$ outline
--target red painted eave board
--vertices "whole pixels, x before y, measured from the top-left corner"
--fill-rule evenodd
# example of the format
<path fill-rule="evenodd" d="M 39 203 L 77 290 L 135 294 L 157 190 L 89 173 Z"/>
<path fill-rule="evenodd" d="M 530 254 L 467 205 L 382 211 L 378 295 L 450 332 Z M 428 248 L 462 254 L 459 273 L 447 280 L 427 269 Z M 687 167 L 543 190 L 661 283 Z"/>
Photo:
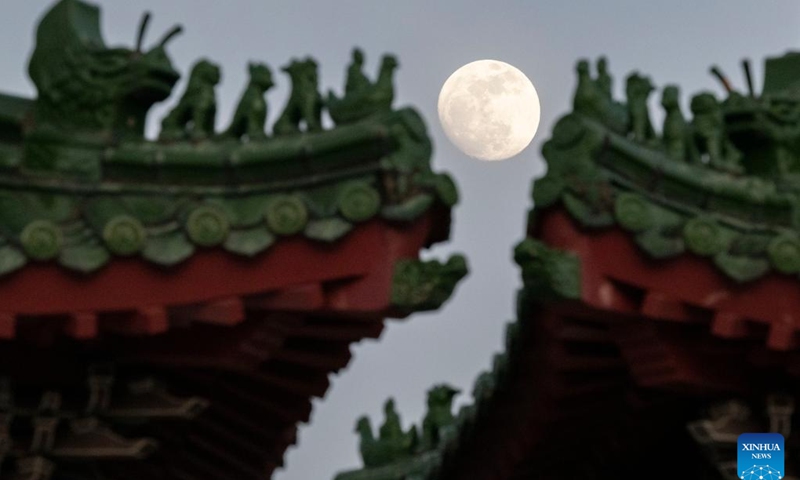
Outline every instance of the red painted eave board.
<path fill-rule="evenodd" d="M 787 331 L 796 329 L 800 321 L 800 281 L 794 276 L 773 273 L 756 280 L 741 284 L 730 279 L 720 272 L 711 259 L 686 253 L 672 259 L 658 260 L 651 259 L 633 242 L 628 233 L 616 228 L 589 230 L 581 228 L 561 209 L 550 209 L 540 216 L 534 233 L 549 245 L 574 252 L 581 258 L 582 298 L 588 304 L 601 309 L 617 310 L 623 306 L 613 301 L 604 288 L 610 279 L 636 287 L 646 292 L 665 294 L 672 300 L 704 309 L 716 315 L 725 314 L 722 318 L 733 315 L 744 319 L 774 325 L 790 325 Z"/>
<path fill-rule="evenodd" d="M 368 304 L 388 307 L 389 287 L 386 283 L 392 274 L 386 259 L 395 259 L 399 256 L 414 257 L 429 238 L 433 219 L 428 215 L 410 225 L 392 225 L 376 220 L 364 224 L 333 244 L 326 244 L 299 237 L 281 239 L 267 251 L 252 258 L 245 258 L 217 249 L 201 250 L 180 265 L 170 268 L 157 267 L 139 258 L 116 259 L 96 273 L 84 275 L 74 273 L 54 264 L 32 264 L 0 280 L 0 312 L 15 315 L 44 315 L 74 312 L 125 311 L 150 306 L 163 306 L 201 303 L 220 298 L 239 297 L 278 290 L 286 287 L 366 277 L 377 274 L 384 277 L 384 292 L 368 292 L 374 297 Z"/>

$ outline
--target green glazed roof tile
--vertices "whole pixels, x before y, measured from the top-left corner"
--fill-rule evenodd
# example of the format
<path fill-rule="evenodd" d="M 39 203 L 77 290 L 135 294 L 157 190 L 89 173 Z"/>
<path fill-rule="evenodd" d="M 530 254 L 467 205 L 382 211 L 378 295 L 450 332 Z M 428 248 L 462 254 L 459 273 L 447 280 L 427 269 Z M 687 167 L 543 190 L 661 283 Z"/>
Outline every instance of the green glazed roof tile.
<path fill-rule="evenodd" d="M 42 17 L 27 70 L 38 93 L 33 100 L 0 93 L 0 276 L 42 261 L 87 274 L 111 267 L 118 258 L 136 259 L 169 268 L 211 249 L 222 249 L 233 255 L 252 257 L 266 253 L 275 243 L 298 237 L 333 244 L 363 223 L 375 221 L 414 221 L 436 206 L 453 207 L 459 198 L 453 179 L 431 169 L 432 145 L 424 119 L 413 108 L 393 108 L 395 57 L 385 54 L 383 61 L 390 76 L 361 82 L 360 86 L 323 103 L 318 84 L 288 76 L 292 92 L 273 126 L 257 115 L 272 99 L 265 95 L 269 87 L 251 88 L 259 79 L 251 68 L 248 87 L 226 132 L 213 131 L 218 122 L 215 89 L 222 71 L 211 60 L 199 60 L 188 74 L 186 91 L 173 92 L 180 77 L 163 42 L 147 51 L 122 47 L 108 48 L 102 39 L 99 8 L 81 0 L 60 0 Z M 415 291 L 417 301 L 402 300 L 397 309 L 431 308 L 444 302 L 466 270 L 466 263 L 456 261 L 440 268 L 424 267 Z M 152 105 L 166 100 L 174 93 L 181 93 L 173 110 L 160 120 L 159 140 L 149 141 L 143 135 Z M 307 69 L 303 79 L 318 78 L 315 61 L 291 61 L 283 70 Z M 321 125 L 324 110 L 334 119 L 334 126 Z M 260 64 L 260 75 L 272 75 L 267 64 Z M 89 78 L 85 72 L 102 72 Z"/>
<path fill-rule="evenodd" d="M 267 195 L 254 195 L 236 198 L 214 198 L 207 201 L 211 204 L 216 205 L 224 211 L 228 218 L 233 228 L 244 228 L 257 226 L 263 224 L 265 203 L 267 199 Z"/>
<path fill-rule="evenodd" d="M 337 196 L 337 205 L 342 216 L 346 219 L 352 222 L 362 222 L 368 220 L 374 216 L 379 212 L 381 205 L 381 199 L 380 194 L 377 189 L 367 184 L 359 182 L 353 182 L 341 186 Z"/>
<path fill-rule="evenodd" d="M 663 259 L 677 256 L 685 252 L 685 242 L 681 236 L 669 236 L 657 230 L 649 230 L 636 235 L 635 239 L 636 243 L 648 254 L 655 259 Z"/>
<path fill-rule="evenodd" d="M 304 231 L 304 235 L 311 239 L 330 243 L 334 242 L 342 237 L 352 230 L 353 226 L 346 221 L 335 217 L 321 220 L 313 220 L 309 222 Z"/>
<path fill-rule="evenodd" d="M 92 245 L 87 244 L 64 248 L 59 258 L 59 263 L 69 269 L 83 273 L 89 273 L 98 269 L 109 261 L 110 255 L 108 251 L 100 245 Z"/>
<path fill-rule="evenodd" d="M 179 231 L 173 231 L 173 232 L 151 237 L 148 241 L 142 253 L 144 258 L 162 266 L 174 266 L 191 256 L 195 250 L 194 246 L 188 240 L 184 233 Z"/>
<path fill-rule="evenodd" d="M 425 212 L 434 202 L 434 197 L 430 194 L 423 194 L 411 198 L 401 204 L 391 205 L 384 207 L 381 214 L 385 218 L 392 220 L 408 222 L 413 221 Z"/>
<path fill-rule="evenodd" d="M 740 256 L 732 255 L 724 251 L 717 254 L 714 258 L 714 264 L 732 279 L 738 282 L 744 283 L 761 277 L 770 270 L 770 263 L 765 257 L 755 258 L 747 256 Z"/>
<path fill-rule="evenodd" d="M 164 223 L 173 219 L 185 200 L 179 197 L 150 195 L 151 196 L 120 196 L 119 200 L 123 205 L 127 213 L 136 218 L 146 225 L 155 225 Z"/>
<path fill-rule="evenodd" d="M 35 220 L 26 225 L 19 236 L 19 241 L 22 246 L 23 250 L 30 258 L 40 261 L 50 260 L 58 256 L 62 248 L 64 241 L 61 229 L 55 224 L 48 220 Z"/>
<path fill-rule="evenodd" d="M 226 250 L 243 256 L 252 257 L 262 252 L 270 246 L 276 241 L 276 238 L 265 226 L 261 225 L 252 228 L 241 230 L 235 230 L 230 233 L 223 246 Z"/>
<path fill-rule="evenodd" d="M 450 207 L 457 198 L 456 186 L 448 176 L 431 174 L 426 158 L 407 174 L 403 183 L 407 188 L 388 191 L 380 188 L 380 179 L 388 167 L 337 173 L 336 168 L 318 167 L 304 159 L 297 164 L 310 168 L 293 182 L 257 185 L 252 183 L 208 185 L 193 184 L 194 176 L 184 177 L 182 184 L 162 180 L 157 184 L 133 174 L 130 182 L 121 180 L 74 183 L 69 179 L 27 179 L 14 175 L 0 174 L 0 241 L 20 246 L 5 250 L 4 267 L 0 274 L 25 266 L 21 255 L 40 260 L 55 260 L 70 269 L 88 273 L 101 268 L 116 257 L 137 256 L 162 266 L 173 266 L 185 260 L 201 247 L 221 245 L 232 253 L 248 256 L 260 254 L 281 237 L 299 234 L 320 242 L 336 242 L 359 223 L 377 216 L 389 220 L 414 221 L 437 201 Z M 406 110 L 387 114 L 370 122 L 393 124 L 384 132 L 402 132 L 403 141 L 420 151 L 429 151 L 423 125 L 416 113 Z M 127 142 L 121 148 L 127 159 L 157 157 L 162 147 L 157 144 Z M 326 132 L 319 151 L 343 148 L 334 131 Z M 357 133 L 353 130 L 346 135 L 364 142 L 375 129 L 367 129 Z M 304 136 L 289 142 L 313 143 L 313 136 Z M 387 151 L 400 152 L 387 136 Z M 121 162 L 123 157 L 105 155 L 113 162 Z M 181 152 L 194 152 L 196 147 L 182 147 Z M 209 155 L 223 147 L 216 147 L 204 152 Z M 242 147 L 255 152 L 259 150 L 247 144 Z M 420 179 L 419 184 L 411 190 L 415 177 Z M 177 161 L 171 167 L 180 168 L 181 163 Z M 158 169 L 158 162 L 147 168 Z M 224 145 L 238 145 L 228 140 Z M 273 163 L 265 161 L 264 169 Z M 349 156 L 346 148 L 340 152 Z"/>
<path fill-rule="evenodd" d="M 21 196 L 17 196 L 15 191 L 0 191 L 0 227 L 7 235 L 14 236 L 18 235 L 35 217 L 27 207 Z"/>
<path fill-rule="evenodd" d="M 95 226 L 102 228 L 101 233 L 103 241 L 109 250 L 113 253 L 120 256 L 127 256 L 135 254 L 141 251 L 145 246 L 147 242 L 147 232 L 140 220 L 132 216 L 124 214 L 114 216 L 101 225 Z"/>
<path fill-rule="evenodd" d="M 26 255 L 16 248 L 9 246 L 2 246 L 0 249 L 0 275 L 8 274 L 22 267 L 27 263 L 27 259 Z"/>
<path fill-rule="evenodd" d="M 772 271 L 795 275 L 800 269 L 793 260 L 799 250 L 792 239 L 800 233 L 800 184 L 796 180 L 800 171 L 800 156 L 796 149 L 799 133 L 781 134 L 786 127 L 768 113 L 777 108 L 767 97 L 746 97 L 734 90 L 722 101 L 705 92 L 691 98 L 691 116 L 682 114 L 676 86 L 666 86 L 661 95 L 666 120 L 661 131 L 651 125 L 646 100 L 653 86 L 647 78 L 635 73 L 626 78 L 626 97 L 622 103 L 597 90 L 596 81 L 584 73 L 579 76 L 573 111 L 559 119 L 541 151 L 549 167 L 546 176 L 534 182 L 533 195 L 536 210 L 559 204 L 583 227 L 600 230 L 615 225 L 627 232 L 644 252 L 658 260 L 687 254 L 705 257 L 719 272 L 737 282 L 752 282 Z M 793 132 L 800 132 L 798 119 L 792 119 Z M 786 64 L 788 70 L 796 69 L 797 63 Z M 581 60 L 581 70 L 589 65 Z M 762 143 L 747 140 L 758 137 Z M 639 112 L 634 117 L 624 112 Z"/>

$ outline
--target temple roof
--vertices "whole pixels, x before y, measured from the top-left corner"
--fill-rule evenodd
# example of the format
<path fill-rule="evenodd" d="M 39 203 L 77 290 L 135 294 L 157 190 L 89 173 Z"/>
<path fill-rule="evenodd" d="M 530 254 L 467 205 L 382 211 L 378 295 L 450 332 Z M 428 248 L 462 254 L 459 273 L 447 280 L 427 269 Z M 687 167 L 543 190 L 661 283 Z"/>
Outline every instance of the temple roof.
<path fill-rule="evenodd" d="M 169 98 L 179 77 L 165 48 L 181 29 L 173 27 L 149 51 L 142 48 L 151 16 L 143 15 L 135 48 L 107 48 L 100 33 L 100 8 L 80 0 L 60 0 L 41 18 L 28 70 L 38 92 L 35 99 L 0 94 L 0 361 L 0 478 L 131 478 L 212 480 L 268 478 L 283 462 L 284 451 L 295 442 L 298 423 L 309 421 L 313 398 L 325 395 L 329 375 L 348 365 L 351 343 L 380 336 L 386 318 L 402 318 L 418 311 L 435 310 L 448 300 L 469 268 L 462 254 L 443 261 L 419 259 L 419 251 L 450 237 L 451 210 L 458 202 L 458 189 L 449 175 L 431 169 L 432 146 L 425 122 L 413 108 L 393 106 L 395 57 L 385 54 L 375 79 L 363 75 L 356 50 L 347 76 L 361 79 L 341 96 L 320 94 L 316 61 L 306 56 L 282 66 L 292 90 L 274 124 L 267 126 L 268 92 L 274 83 L 270 66 L 254 62 L 247 65 L 249 80 L 227 129 L 216 131 L 216 88 L 222 69 L 208 58 L 196 61 L 178 103 L 161 121 L 157 140 L 146 140 L 143 130 L 151 105 Z M 323 110 L 333 119 L 334 126 L 322 126 Z"/>
<path fill-rule="evenodd" d="M 375 144 L 383 144 L 381 137 L 395 126 L 425 132 L 421 119 L 409 109 L 332 131 L 291 141 L 301 147 L 307 144 L 309 153 L 285 158 L 257 157 L 262 164 L 216 166 L 203 160 L 217 145 L 182 146 L 186 161 L 176 165 L 141 165 L 141 173 L 151 178 L 136 181 L 110 180 L 94 184 L 58 179 L 32 179 L 12 171 L 0 177 L 0 274 L 8 274 L 30 263 L 53 261 L 70 270 L 91 274 L 116 258 L 135 257 L 166 267 L 173 267 L 198 252 L 215 246 L 247 259 L 261 253 L 283 238 L 299 235 L 318 242 L 333 243 L 372 218 L 401 223 L 413 222 L 434 206 L 452 207 L 458 198 L 455 184 L 445 175 L 432 173 L 428 165 L 430 150 L 428 137 L 420 137 L 418 146 L 388 147 L 386 155 L 369 153 L 369 145 L 345 154 L 347 147 L 329 148 L 329 153 L 317 154 L 312 145 L 327 144 L 338 135 L 375 133 Z M 403 193 L 384 185 L 387 176 L 404 175 L 396 170 L 402 162 L 417 163 Z M 108 176 L 114 176 L 114 168 L 133 169 L 114 161 L 104 170 Z M 209 180 L 203 184 L 186 182 L 201 174 Z M 152 160 L 157 155 L 158 145 L 147 145 Z M 340 162 L 353 164 L 336 168 L 337 155 Z M 265 141 L 265 146 L 280 147 Z M 208 183 L 219 178 L 219 184 Z M 254 184 L 253 178 L 264 179 Z"/>
<path fill-rule="evenodd" d="M 135 48 L 108 48 L 101 36 L 99 7 L 79 0 L 60 0 L 41 18 L 28 70 L 39 94 L 33 100 L 0 94 L 0 288 L 12 298 L 2 309 L 5 317 L 67 313 L 71 307 L 90 312 L 129 310 L 147 301 L 159 306 L 203 302 L 214 296 L 253 294 L 285 285 L 273 284 L 281 276 L 287 284 L 298 281 L 280 270 L 292 265 L 278 260 L 286 253 L 264 254 L 301 248 L 316 255 L 333 254 L 360 230 L 360 237 L 405 238 L 379 268 L 389 280 L 396 274 L 397 288 L 382 293 L 403 310 L 438 308 L 467 269 L 464 258 L 457 256 L 444 266 L 415 260 L 419 249 L 448 238 L 451 208 L 458 202 L 458 189 L 449 175 L 431 169 L 432 144 L 424 121 L 414 109 L 393 107 L 395 56 L 384 55 L 378 77 L 370 80 L 361 70 L 363 55 L 355 48 L 344 95 L 320 95 L 315 59 L 293 59 L 282 68 L 292 86 L 286 106 L 268 131 L 266 94 L 275 83 L 266 63 L 249 63 L 249 81 L 227 129 L 215 132 L 216 90 L 221 68 L 206 58 L 196 62 L 179 103 L 162 120 L 157 141 L 144 139 L 144 121 L 152 105 L 169 97 L 179 76 L 165 48 L 182 29 L 174 26 L 150 51 L 143 48 L 151 14 L 143 15 Z M 225 265 L 238 271 L 248 262 L 278 265 L 273 272 L 250 271 L 237 287 L 195 288 L 179 285 L 189 271 L 203 278 L 220 274 Z M 150 287 L 165 280 L 164 274 L 175 274 L 169 286 L 141 298 L 121 298 L 118 289 L 127 277 Z M 39 304 L 13 292 L 29 291 L 31 286 L 60 292 L 48 304 Z M 441 274 L 444 282 L 421 295 L 407 286 Z M 347 278 L 368 273 L 363 265 L 353 265 L 337 273 Z M 321 124 L 322 110 L 327 110 L 336 124 L 328 129 Z M 68 296 L 71 288 L 88 288 L 96 295 Z M 353 87 L 351 76 L 362 80 Z"/>
<path fill-rule="evenodd" d="M 344 98 L 325 101 L 317 91 L 316 64 L 312 59 L 294 60 L 283 68 L 294 85 L 288 103 L 269 136 L 265 127 L 267 103 L 263 97 L 273 84 L 271 71 L 265 64 L 250 64 L 250 81 L 227 131 L 213 132 L 216 105 L 214 91 L 221 69 L 205 58 L 194 65 L 186 91 L 175 108 L 163 120 L 158 142 L 143 139 L 144 119 L 151 104 L 168 96 L 177 77 L 164 46 L 180 29 L 174 29 L 153 49 L 145 53 L 141 46 L 150 15 L 143 18 L 136 50 L 106 48 L 99 33 L 99 8 L 77 0 L 61 0 L 41 20 L 29 70 L 40 95 L 32 100 L 3 95 L 0 99 L 0 277 L 31 264 L 54 262 L 79 273 L 92 273 L 118 258 L 135 257 L 165 267 L 174 267 L 204 249 L 221 248 L 242 258 L 257 256 L 284 238 L 299 235 L 320 243 L 334 243 L 362 224 L 376 218 L 397 223 L 413 222 L 433 207 L 446 212 L 458 201 L 457 188 L 449 176 L 431 171 L 431 142 L 422 119 L 412 108 L 392 108 L 394 56 L 386 55 L 380 77 L 346 93 Z M 319 121 L 322 109 L 330 109 L 338 125 L 325 130 Z M 315 110 L 305 111 L 300 106 L 309 97 Z M 315 75 L 312 83 L 306 84 L 303 75 Z"/>
<path fill-rule="evenodd" d="M 556 122 L 551 136 L 541 151 L 549 167 L 546 176 L 536 182 L 533 195 L 537 210 L 560 204 L 585 228 L 601 230 L 615 225 L 627 231 L 642 251 L 659 261 L 689 254 L 707 258 L 720 272 L 737 282 L 750 282 L 772 272 L 793 276 L 800 273 L 800 243 L 797 207 L 800 203 L 793 144 L 795 127 L 790 112 L 800 104 L 787 98 L 786 118 L 778 119 L 777 105 L 770 95 L 755 98 L 732 91 L 722 103 L 707 91 L 692 97 L 692 119 L 685 119 L 680 109 L 678 86 L 665 86 L 661 99 L 666 114 L 662 131 L 657 134 L 650 120 L 646 101 L 653 89 L 650 79 L 635 73 L 627 77 L 627 102 L 619 102 L 601 89 L 600 80 L 611 82 L 606 70 L 597 80 L 589 76 L 587 62 L 581 61 L 573 111 Z M 794 71 L 794 54 L 768 61 L 768 80 L 778 76 L 778 71 Z"/>
<path fill-rule="evenodd" d="M 472 393 L 474 399 L 473 403 L 460 408 L 458 412 L 442 424 L 428 428 L 427 421 L 422 423 L 421 428 L 424 433 L 429 428 L 437 428 L 440 434 L 434 443 L 422 443 L 404 449 L 395 447 L 394 439 L 385 435 L 372 439 L 366 438 L 362 433 L 361 442 L 362 455 L 374 455 L 373 451 L 382 452 L 382 459 L 377 464 L 366 466 L 360 470 L 342 472 L 335 476 L 335 480 L 430 480 L 445 478 L 451 463 L 459 461 L 459 453 L 464 444 L 474 441 L 473 434 L 474 427 L 494 406 L 496 391 L 508 388 L 507 381 L 516 362 L 514 357 L 518 352 L 520 345 L 518 341 L 521 326 L 520 322 L 510 322 L 506 328 L 506 350 L 494 356 L 492 368 L 483 373 L 477 378 Z M 428 416 L 432 412 L 429 405 Z"/>
<path fill-rule="evenodd" d="M 606 60 L 599 61 L 597 77 L 591 78 L 588 61 L 580 61 L 573 111 L 560 119 L 541 150 L 549 168 L 544 178 L 535 181 L 526 238 L 514 250 L 523 281 L 517 304 L 517 321 L 508 327 L 506 352 L 495 356 L 493 368 L 476 379 L 472 405 L 464 406 L 442 430 L 442 441 L 433 448 L 397 449 L 394 436 L 361 437 L 362 455 L 370 441 L 394 453 L 376 464 L 364 457 L 364 469 L 338 474 L 337 480 L 371 480 L 565 478 L 636 478 L 646 469 L 651 478 L 671 478 L 674 472 L 651 470 L 678 455 L 688 470 L 713 468 L 730 475 L 730 464 L 720 450 L 732 437 L 718 438 L 704 427 L 746 428 L 727 417 L 705 421 L 700 413 L 719 397 L 744 392 L 757 399 L 779 384 L 781 388 L 796 384 L 798 336 L 797 276 L 800 272 L 800 248 L 796 151 L 799 99 L 785 80 L 796 65 L 796 53 L 768 61 L 767 87 L 761 98 L 732 91 L 723 103 L 707 92 L 696 95 L 691 102 L 694 117 L 689 121 L 681 114 L 677 86 L 666 86 L 661 100 L 667 116 L 661 133 L 655 132 L 646 105 L 653 86 L 649 78 L 635 72 L 626 79 L 627 102 L 614 101 Z M 781 397 L 779 425 L 788 428 L 787 412 L 794 399 Z M 772 384 L 760 385 L 767 374 Z"/>

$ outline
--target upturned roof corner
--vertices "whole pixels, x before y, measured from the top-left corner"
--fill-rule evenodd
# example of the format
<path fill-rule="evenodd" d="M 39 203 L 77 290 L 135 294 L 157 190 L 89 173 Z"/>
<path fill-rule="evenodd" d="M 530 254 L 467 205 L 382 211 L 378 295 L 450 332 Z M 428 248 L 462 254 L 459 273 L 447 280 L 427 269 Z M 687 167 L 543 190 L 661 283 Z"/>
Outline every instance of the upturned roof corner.
<path fill-rule="evenodd" d="M 716 66 L 711 72 L 720 79 L 729 96 L 721 101 L 710 92 L 701 92 L 690 99 L 692 118 L 685 118 L 680 107 L 680 89 L 672 84 L 662 90 L 661 102 L 665 116 L 660 134 L 653 126 L 646 102 L 655 88 L 650 78 L 635 71 L 625 79 L 626 102 L 612 98 L 611 79 L 605 58 L 598 60 L 596 77 L 591 76 L 589 61 L 581 60 L 577 66 L 578 80 L 571 112 L 556 122 L 550 139 L 543 144 L 542 153 L 548 165 L 548 175 L 534 183 L 533 194 L 536 211 L 560 203 L 581 226 L 600 230 L 615 224 L 628 232 L 643 251 L 657 260 L 688 254 L 706 257 L 725 275 L 740 284 L 760 278 L 770 271 L 791 275 L 800 274 L 800 215 L 800 189 L 796 143 L 799 137 L 797 83 L 787 80 L 789 72 L 798 72 L 797 53 L 767 60 L 764 89 L 760 96 L 753 91 L 748 62 L 744 62 L 749 92 L 738 93 Z"/>
<path fill-rule="evenodd" d="M 253 62 L 248 65 L 250 77 L 228 128 L 215 133 L 216 100 L 215 87 L 223 74 L 218 64 L 203 58 L 193 66 L 186 88 L 176 106 L 162 120 L 158 141 L 144 140 L 144 126 L 150 106 L 169 97 L 179 77 L 167 53 L 167 45 L 181 30 L 177 26 L 147 51 L 144 47 L 150 15 L 142 17 L 135 48 L 107 48 L 100 33 L 100 9 L 81 0 L 61 0 L 41 19 L 28 70 L 39 94 L 34 100 L 0 95 L 0 275 L 8 274 L 30 263 L 55 262 L 70 270 L 91 274 L 119 257 L 136 257 L 169 268 L 205 249 L 220 248 L 245 258 L 257 255 L 285 237 L 300 235 L 319 243 L 334 243 L 359 225 L 377 219 L 398 224 L 413 222 L 433 209 L 449 212 L 459 198 L 453 178 L 431 170 L 432 145 L 423 118 L 412 108 L 395 109 L 393 73 L 399 64 L 394 56 L 385 56 L 376 81 L 363 74 L 363 53 L 354 54 L 344 95 L 320 95 L 316 61 L 310 58 L 292 60 L 281 69 L 291 81 L 291 93 L 270 134 L 267 130 L 267 93 L 274 84 L 272 71 L 266 64 Z M 331 114 L 336 127 L 324 128 L 320 119 L 324 109 Z"/>

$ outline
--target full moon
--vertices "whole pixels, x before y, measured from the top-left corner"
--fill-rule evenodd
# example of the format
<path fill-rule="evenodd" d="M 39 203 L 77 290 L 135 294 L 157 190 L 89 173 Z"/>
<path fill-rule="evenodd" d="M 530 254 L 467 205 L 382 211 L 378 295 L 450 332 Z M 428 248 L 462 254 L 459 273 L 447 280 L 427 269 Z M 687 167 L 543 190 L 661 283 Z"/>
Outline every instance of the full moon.
<path fill-rule="evenodd" d="M 478 159 L 491 161 L 508 159 L 518 154 L 529 145 L 535 134 L 540 120 L 540 105 L 538 95 L 531 81 L 518 69 L 504 62 L 493 60 L 479 60 L 465 65 L 454 72 L 443 85 L 438 100 L 438 112 L 441 124 L 448 138 L 465 154 Z"/>

